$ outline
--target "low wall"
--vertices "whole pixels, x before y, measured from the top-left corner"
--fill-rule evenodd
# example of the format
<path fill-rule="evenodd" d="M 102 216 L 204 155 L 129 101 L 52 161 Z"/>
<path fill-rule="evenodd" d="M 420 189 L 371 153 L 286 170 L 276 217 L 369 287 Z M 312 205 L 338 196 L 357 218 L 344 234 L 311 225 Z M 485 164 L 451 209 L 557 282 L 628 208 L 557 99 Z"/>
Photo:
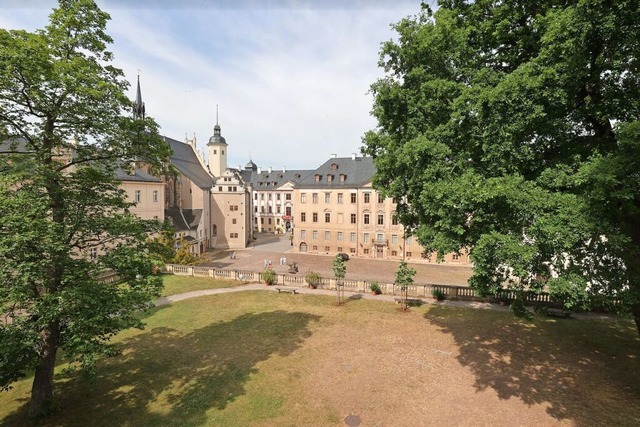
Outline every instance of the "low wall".
<path fill-rule="evenodd" d="M 493 297 L 482 297 L 473 289 L 467 286 L 458 285 L 426 284 L 414 284 L 408 287 L 408 297 L 431 297 L 434 290 L 444 293 L 446 299 L 453 300 L 477 301 L 484 302 L 498 302 L 503 301 L 508 302 L 516 299 L 517 295 L 515 291 L 504 289 Z M 180 265 L 166 264 L 166 272 L 170 274 L 192 276 L 229 279 L 252 282 L 262 282 L 262 272 L 217 269 L 210 267 L 186 266 Z M 383 294 L 394 295 L 401 295 L 401 287 L 392 283 L 382 283 L 375 281 L 356 280 L 344 279 L 342 283 L 345 291 L 357 293 L 369 293 L 371 283 L 377 282 Z M 307 286 L 305 279 L 303 274 L 276 274 L 276 285 L 291 286 Z M 530 293 L 525 296 L 526 302 L 549 306 L 561 306 L 560 303 L 551 301 L 550 295 L 546 293 Z M 326 289 L 336 289 L 336 279 L 322 278 L 321 283 L 317 288 Z"/>

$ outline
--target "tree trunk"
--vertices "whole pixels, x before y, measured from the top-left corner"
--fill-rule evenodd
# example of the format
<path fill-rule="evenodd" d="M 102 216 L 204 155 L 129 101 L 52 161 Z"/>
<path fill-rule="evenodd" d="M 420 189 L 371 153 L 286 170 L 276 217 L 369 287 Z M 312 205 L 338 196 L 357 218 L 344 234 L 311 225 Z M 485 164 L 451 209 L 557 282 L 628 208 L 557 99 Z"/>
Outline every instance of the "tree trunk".
<path fill-rule="evenodd" d="M 39 363 L 35 370 L 34 378 L 32 386 L 31 397 L 28 413 L 29 418 L 39 417 L 46 415 L 51 411 L 53 403 L 53 380 L 59 336 L 59 324 L 57 321 L 49 324 L 41 333 L 41 340 L 42 346 L 40 352 Z"/>

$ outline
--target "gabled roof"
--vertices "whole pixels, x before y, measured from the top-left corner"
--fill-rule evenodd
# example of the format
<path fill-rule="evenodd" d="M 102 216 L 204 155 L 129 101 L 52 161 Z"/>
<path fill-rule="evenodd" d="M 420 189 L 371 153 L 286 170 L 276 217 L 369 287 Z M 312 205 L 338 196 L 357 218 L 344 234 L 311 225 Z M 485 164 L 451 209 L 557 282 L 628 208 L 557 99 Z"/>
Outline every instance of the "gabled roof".
<path fill-rule="evenodd" d="M 331 158 L 314 171 L 313 171 L 296 184 L 295 188 L 352 188 L 361 187 L 370 182 L 376 170 L 373 161 L 372 157 L 346 157 L 342 158 Z M 327 175 L 333 175 L 332 181 L 328 181 Z M 344 177 L 341 182 L 341 175 Z M 319 180 L 315 177 L 318 176 Z"/>
<path fill-rule="evenodd" d="M 134 174 L 130 174 L 128 170 L 126 170 L 122 167 L 118 167 L 115 171 L 115 178 L 120 181 L 133 182 L 163 182 L 160 178 L 154 176 L 140 169 L 135 168 Z"/>
<path fill-rule="evenodd" d="M 177 170 L 188 178 L 199 187 L 205 190 L 209 190 L 214 185 L 214 181 L 210 174 L 204 169 L 192 147 L 189 145 L 179 141 L 170 138 L 164 137 L 165 140 L 169 145 L 173 153 L 171 157 L 171 163 L 175 166 Z"/>
<path fill-rule="evenodd" d="M 202 209 L 183 209 L 176 207 L 165 209 L 165 218 L 170 219 L 170 220 L 176 231 L 185 231 L 197 229 L 202 215 Z"/>

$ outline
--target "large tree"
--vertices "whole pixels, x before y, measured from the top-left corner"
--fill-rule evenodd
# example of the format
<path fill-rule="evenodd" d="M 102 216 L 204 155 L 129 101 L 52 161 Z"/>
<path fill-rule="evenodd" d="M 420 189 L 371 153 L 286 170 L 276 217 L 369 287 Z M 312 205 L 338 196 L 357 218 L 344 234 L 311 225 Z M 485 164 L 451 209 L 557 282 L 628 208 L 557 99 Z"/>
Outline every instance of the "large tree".
<path fill-rule="evenodd" d="M 115 178 L 116 167 L 127 167 L 135 161 L 158 167 L 168 158 L 168 148 L 158 135 L 156 125 L 151 118 L 132 118 L 132 102 L 124 95 L 129 85 L 121 71 L 111 65 L 112 56 L 106 47 L 113 40 L 104 32 L 109 15 L 99 9 L 92 0 L 60 0 L 45 29 L 34 32 L 0 30 L 0 311 L 4 318 L 0 325 L 0 388 L 6 388 L 15 380 L 34 371 L 34 376 L 29 414 L 35 416 L 48 412 L 53 401 L 53 377 L 58 349 L 63 349 L 70 360 L 90 369 L 99 355 L 115 353 L 108 339 L 121 329 L 142 326 L 136 311 L 148 306 L 161 288 L 160 278 L 152 276 L 152 263 L 145 249 L 148 234 L 158 229 L 158 224 L 140 220 L 128 211 L 131 206 Z M 122 279 L 115 283 L 105 283 L 98 277 L 109 268 Z"/>
<path fill-rule="evenodd" d="M 421 12 L 394 25 L 399 37 L 382 45 L 380 63 L 387 73 L 372 86 L 378 128 L 365 134 L 363 150 L 376 158 L 374 184 L 399 200 L 398 217 L 428 250 L 444 253 L 470 248 L 475 272 L 469 283 L 486 295 L 493 294 L 505 284 L 521 292 L 546 290 L 571 308 L 597 305 L 633 314 L 640 332 L 640 6 L 638 0 L 504 1 L 492 0 L 460 1 L 440 1 L 435 14 L 424 4 Z"/>

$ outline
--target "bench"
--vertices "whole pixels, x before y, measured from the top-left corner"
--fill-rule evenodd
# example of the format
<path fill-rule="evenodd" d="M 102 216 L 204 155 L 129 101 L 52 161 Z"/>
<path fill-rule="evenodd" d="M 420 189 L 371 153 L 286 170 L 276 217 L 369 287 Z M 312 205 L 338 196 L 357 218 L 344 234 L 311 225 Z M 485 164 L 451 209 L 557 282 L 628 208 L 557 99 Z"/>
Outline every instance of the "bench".
<path fill-rule="evenodd" d="M 407 301 L 407 305 L 414 305 L 418 306 L 423 304 L 424 303 L 422 299 L 418 298 L 407 298 L 406 301 Z M 394 298 L 395 302 L 398 303 L 403 303 L 401 302 L 405 299 L 403 298 Z"/>
<path fill-rule="evenodd" d="M 278 293 L 284 292 L 285 293 L 298 294 L 297 289 L 293 288 L 281 288 L 279 287 L 275 289 L 277 289 Z"/>
<path fill-rule="evenodd" d="M 571 317 L 571 312 L 565 310 L 553 308 L 548 308 L 545 313 L 548 317 L 569 318 Z"/>

